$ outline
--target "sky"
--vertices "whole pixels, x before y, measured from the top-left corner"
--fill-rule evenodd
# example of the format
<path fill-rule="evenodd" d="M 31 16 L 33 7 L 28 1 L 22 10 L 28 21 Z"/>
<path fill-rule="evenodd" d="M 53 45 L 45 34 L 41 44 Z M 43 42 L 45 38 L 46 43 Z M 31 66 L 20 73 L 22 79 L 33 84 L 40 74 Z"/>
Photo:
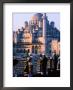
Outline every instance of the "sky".
<path fill-rule="evenodd" d="M 31 16 L 32 16 L 36 13 L 13 13 L 12 18 L 12 23 L 13 31 L 17 31 L 19 29 L 24 26 L 24 22 L 27 21 L 29 21 Z M 55 27 L 58 29 L 60 29 L 60 14 L 58 13 L 46 13 L 47 19 L 48 17 L 49 22 L 54 21 L 55 23 Z"/>

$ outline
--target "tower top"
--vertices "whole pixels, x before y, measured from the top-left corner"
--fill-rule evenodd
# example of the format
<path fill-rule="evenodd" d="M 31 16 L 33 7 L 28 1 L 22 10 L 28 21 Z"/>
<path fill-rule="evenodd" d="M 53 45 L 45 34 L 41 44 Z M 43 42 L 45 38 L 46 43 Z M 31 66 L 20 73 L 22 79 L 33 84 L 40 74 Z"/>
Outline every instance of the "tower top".
<path fill-rule="evenodd" d="M 44 13 L 43 16 L 46 16 L 46 13 Z"/>
<path fill-rule="evenodd" d="M 46 13 L 44 13 L 43 16 L 43 18 L 47 18 Z"/>

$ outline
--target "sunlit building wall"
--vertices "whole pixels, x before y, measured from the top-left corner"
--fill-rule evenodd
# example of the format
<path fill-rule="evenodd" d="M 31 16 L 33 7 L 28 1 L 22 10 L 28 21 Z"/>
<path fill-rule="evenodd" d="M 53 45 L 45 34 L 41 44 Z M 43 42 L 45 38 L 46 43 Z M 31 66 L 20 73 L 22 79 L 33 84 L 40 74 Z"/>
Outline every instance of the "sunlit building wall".
<path fill-rule="evenodd" d="M 30 53 L 41 54 L 51 55 L 51 54 L 54 50 L 55 48 L 58 54 L 60 50 L 57 49 L 58 45 L 56 44 L 59 42 L 56 42 L 59 41 L 60 43 L 60 31 L 55 27 L 54 22 L 50 22 L 49 24 L 49 20 L 47 18 L 46 14 L 38 13 L 35 14 L 31 17 L 30 18 L 29 22 L 25 21 L 24 24 L 23 28 L 17 30 L 19 31 L 16 32 L 16 36 L 14 33 L 13 40 L 15 43 L 17 40 L 17 45 L 18 43 L 19 47 L 24 49 L 26 50 L 30 49 L 29 50 Z M 52 41 L 55 40 L 53 39 L 58 40 L 56 41 Z"/>
<path fill-rule="evenodd" d="M 60 42 L 57 41 L 59 40 L 52 40 L 51 44 L 51 48 L 53 53 L 56 52 L 56 54 L 60 54 Z"/>

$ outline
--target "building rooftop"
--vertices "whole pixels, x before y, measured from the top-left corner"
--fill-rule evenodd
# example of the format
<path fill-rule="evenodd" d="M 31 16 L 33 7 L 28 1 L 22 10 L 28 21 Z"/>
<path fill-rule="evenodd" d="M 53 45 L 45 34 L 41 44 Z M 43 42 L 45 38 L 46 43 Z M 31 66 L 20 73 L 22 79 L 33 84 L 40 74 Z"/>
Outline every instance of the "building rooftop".
<path fill-rule="evenodd" d="M 31 18 L 31 20 L 40 20 L 42 18 L 43 14 L 41 13 L 38 13 L 34 14 Z"/>

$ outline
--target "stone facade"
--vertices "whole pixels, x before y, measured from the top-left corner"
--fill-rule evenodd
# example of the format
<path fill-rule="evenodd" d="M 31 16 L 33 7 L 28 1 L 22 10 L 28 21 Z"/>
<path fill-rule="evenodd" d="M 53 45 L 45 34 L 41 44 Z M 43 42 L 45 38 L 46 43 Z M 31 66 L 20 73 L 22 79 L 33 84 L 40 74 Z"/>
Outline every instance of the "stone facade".
<path fill-rule="evenodd" d="M 27 20 L 24 24 L 24 26 L 20 29 L 18 29 L 18 31 L 13 33 L 13 37 L 14 49 L 15 47 L 14 51 L 17 49 L 21 50 L 20 49 L 24 51 L 22 52 L 27 51 L 29 51 L 30 54 L 42 54 L 51 55 L 53 51 L 52 50 L 54 49 L 51 49 L 55 46 L 52 45 L 51 47 L 52 40 L 54 40 L 54 39 L 58 42 L 60 42 L 60 31 L 55 27 L 54 22 L 49 23 L 49 20 L 48 20 L 45 12 L 45 14 L 39 13 L 37 13 L 31 17 L 28 23 Z M 56 52 L 58 52 L 57 49 Z M 58 48 L 60 48 L 59 46 Z"/>

